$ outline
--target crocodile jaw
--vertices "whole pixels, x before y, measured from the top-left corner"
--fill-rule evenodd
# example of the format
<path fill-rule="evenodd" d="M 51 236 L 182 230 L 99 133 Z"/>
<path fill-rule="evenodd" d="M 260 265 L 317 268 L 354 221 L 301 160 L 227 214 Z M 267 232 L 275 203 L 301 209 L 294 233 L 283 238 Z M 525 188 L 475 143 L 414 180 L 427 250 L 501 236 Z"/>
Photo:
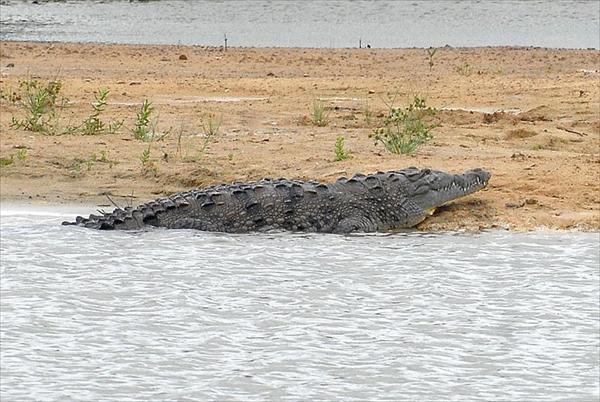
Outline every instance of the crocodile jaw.
<path fill-rule="evenodd" d="M 435 209 L 452 201 L 466 196 L 486 187 L 491 176 L 489 172 L 479 169 L 474 169 L 461 174 L 455 175 L 437 171 L 432 171 L 428 174 L 424 176 L 415 183 L 415 187 L 413 201 L 418 205 L 429 215 L 433 214 Z"/>

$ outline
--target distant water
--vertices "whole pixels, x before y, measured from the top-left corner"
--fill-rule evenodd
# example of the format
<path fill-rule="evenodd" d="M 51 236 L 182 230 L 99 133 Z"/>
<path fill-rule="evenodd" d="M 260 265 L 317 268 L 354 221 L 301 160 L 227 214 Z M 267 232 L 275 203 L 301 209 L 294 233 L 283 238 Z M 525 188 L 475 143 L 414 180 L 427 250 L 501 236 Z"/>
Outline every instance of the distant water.
<path fill-rule="evenodd" d="M 290 47 L 357 47 L 359 43 L 379 47 L 479 46 L 507 45 L 578 48 L 600 48 L 600 0 L 532 1 L 489 0 L 483 1 L 414 0 L 404 1 L 338 1 L 270 0 L 234 1 L 201 0 L 197 1 L 167 0 L 141 2 L 117 1 L 42 1 L 0 0 L 0 40 L 17 40 L 152 44 L 223 45 L 225 33 L 231 46 Z"/>
<path fill-rule="evenodd" d="M 287 233 L 234 235 L 182 231 L 102 232 L 58 225 L 60 221 L 84 212 L 81 208 L 19 208 L 3 205 L 0 217 L 0 400 L 5 401 L 40 400 L 200 400 L 266 400 L 515 401 L 597 401 L 599 397 L 599 246 L 599 233 L 510 232 L 373 235 L 349 236 Z"/>

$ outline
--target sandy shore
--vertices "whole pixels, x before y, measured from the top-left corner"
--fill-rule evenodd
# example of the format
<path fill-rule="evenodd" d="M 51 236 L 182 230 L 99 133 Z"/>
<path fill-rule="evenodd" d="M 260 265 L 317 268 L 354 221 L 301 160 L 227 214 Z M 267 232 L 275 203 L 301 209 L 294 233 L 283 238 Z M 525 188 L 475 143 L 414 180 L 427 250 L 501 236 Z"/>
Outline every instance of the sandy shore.
<path fill-rule="evenodd" d="M 0 47 L 1 98 L 0 103 L 0 158 L 13 161 L 1 167 L 1 200 L 57 204 L 88 203 L 107 204 L 106 194 L 120 204 L 141 202 L 184 189 L 217 183 L 273 177 L 332 180 L 339 176 L 416 166 L 458 172 L 478 166 L 494 173 L 487 189 L 441 209 L 420 226 L 426 230 L 501 228 L 525 230 L 541 227 L 587 230 L 600 230 L 600 52 L 593 50 L 569 50 L 517 48 L 438 48 L 431 70 L 425 49 L 230 49 L 226 50 L 178 46 L 143 46 L 1 42 Z M 69 103 L 61 114 L 59 125 L 75 124 L 89 115 L 95 92 L 102 87 L 110 90 L 104 121 L 124 120 L 124 126 L 117 134 L 83 135 L 46 135 L 10 128 L 11 118 L 24 116 L 13 93 L 19 93 L 19 82 L 31 78 L 45 81 L 57 78 Z M 392 155 L 368 137 L 384 114 L 389 94 L 397 94 L 396 105 L 404 105 L 415 93 L 426 97 L 428 105 L 439 108 L 434 138 L 412 156 Z M 140 158 L 149 144 L 133 138 L 134 118 L 144 98 L 150 100 L 156 108 L 152 119 L 158 117 L 157 132 L 169 134 L 150 146 L 150 163 L 142 164 Z M 204 141 L 202 123 L 210 115 L 223 117 L 219 132 L 203 153 L 199 153 Z M 311 124 L 309 115 L 315 99 L 321 99 L 329 111 L 328 124 L 322 128 Z M 334 144 L 339 135 L 344 136 L 352 158 L 339 162 L 334 161 Z M 367 109 L 374 115 L 368 122 L 364 115 Z"/>

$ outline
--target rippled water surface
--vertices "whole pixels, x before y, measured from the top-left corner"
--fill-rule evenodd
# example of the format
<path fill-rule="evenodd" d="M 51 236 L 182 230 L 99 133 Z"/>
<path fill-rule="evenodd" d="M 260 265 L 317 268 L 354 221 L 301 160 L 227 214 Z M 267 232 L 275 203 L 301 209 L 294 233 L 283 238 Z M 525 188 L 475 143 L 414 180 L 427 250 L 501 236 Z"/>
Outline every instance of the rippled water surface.
<path fill-rule="evenodd" d="M 0 0 L 0 40 L 17 40 L 175 44 L 223 45 L 226 34 L 231 46 L 340 47 L 357 47 L 360 40 L 375 47 L 418 47 L 512 45 L 583 48 L 600 46 L 600 2 L 583 0 L 541 1 L 497 0 L 475 1 L 453 0 L 372 1 L 328 0 L 227 0 L 168 0 L 135 2 L 120 0 L 75 0 L 58 2 L 41 0 L 36 4 L 29 0 Z"/>
<path fill-rule="evenodd" d="M 84 210 L 14 208 L 4 205 L 1 217 L 1 307 L 0 389 L 2 400 L 187 400 L 509 400 L 597 400 L 599 395 L 599 233 L 519 233 L 358 235 L 354 236 L 286 234 L 223 235 L 190 231 L 101 232 L 57 225 Z"/>

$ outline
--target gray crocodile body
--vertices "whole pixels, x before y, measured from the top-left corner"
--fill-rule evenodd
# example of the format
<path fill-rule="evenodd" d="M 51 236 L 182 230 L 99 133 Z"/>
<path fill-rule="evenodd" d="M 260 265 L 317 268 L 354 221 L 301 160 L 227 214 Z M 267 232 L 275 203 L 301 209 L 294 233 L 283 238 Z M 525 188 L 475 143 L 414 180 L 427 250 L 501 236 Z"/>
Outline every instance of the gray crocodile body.
<path fill-rule="evenodd" d="M 258 182 L 223 184 L 179 193 L 131 208 L 119 209 L 100 215 L 92 215 L 88 218 L 77 217 L 76 221 L 63 223 L 104 230 L 117 229 L 140 229 L 148 226 L 221 232 L 239 233 L 270 230 L 280 230 L 341 233 L 385 231 L 411 227 L 423 221 L 435 208 L 453 200 L 472 193 L 486 186 L 491 174 L 478 168 L 458 175 L 412 167 L 404 170 L 383 172 L 367 175 L 358 174 L 349 179 L 341 178 L 331 183 L 278 179 L 264 179 Z"/>

